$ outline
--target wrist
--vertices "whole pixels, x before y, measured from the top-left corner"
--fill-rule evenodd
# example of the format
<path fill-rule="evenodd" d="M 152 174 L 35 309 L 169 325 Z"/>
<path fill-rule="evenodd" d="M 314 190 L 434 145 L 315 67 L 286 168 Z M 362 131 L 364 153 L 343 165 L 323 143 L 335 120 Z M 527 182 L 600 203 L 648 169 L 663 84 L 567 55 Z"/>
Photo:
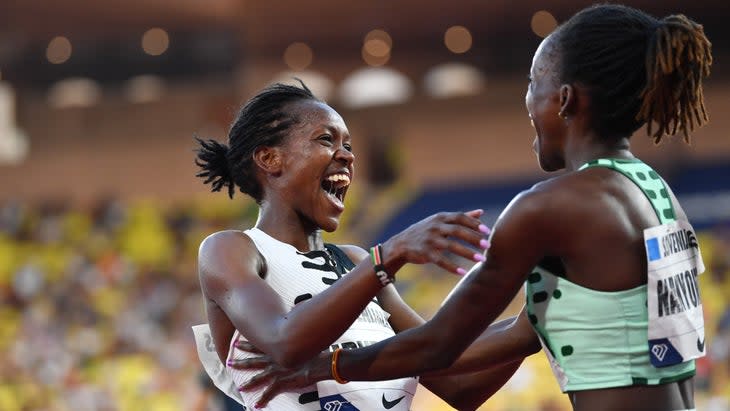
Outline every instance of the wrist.
<path fill-rule="evenodd" d="M 369 252 L 374 271 L 377 278 L 382 286 L 386 286 L 394 281 L 394 272 L 389 272 L 386 268 L 383 263 L 383 250 L 381 244 L 378 244 L 370 248 Z M 335 354 L 339 353 L 336 350 Z M 333 373 L 335 371 L 333 367 Z"/>
<path fill-rule="evenodd" d="M 313 361 L 313 365 L 310 370 L 309 378 L 311 383 L 313 384 L 320 381 L 333 379 L 331 373 L 331 369 L 332 353 L 328 350 L 323 352 Z"/>
<path fill-rule="evenodd" d="M 380 245 L 382 251 L 381 255 L 382 263 L 387 273 L 393 277 L 395 277 L 396 272 L 406 263 L 405 257 L 402 256 L 397 245 L 393 244 L 393 239 L 390 239 Z"/>
<path fill-rule="evenodd" d="M 338 362 L 339 356 L 343 350 L 342 348 L 337 348 L 332 354 L 330 366 L 330 370 L 332 378 L 339 384 L 345 384 L 350 381 L 345 380 L 339 372 L 338 366 Z"/>

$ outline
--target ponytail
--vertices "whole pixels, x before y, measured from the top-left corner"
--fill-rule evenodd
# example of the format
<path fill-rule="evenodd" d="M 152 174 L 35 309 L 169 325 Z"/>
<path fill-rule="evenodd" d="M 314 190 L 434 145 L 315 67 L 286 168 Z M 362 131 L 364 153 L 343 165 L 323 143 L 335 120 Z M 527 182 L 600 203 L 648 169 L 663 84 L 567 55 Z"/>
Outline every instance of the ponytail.
<path fill-rule="evenodd" d="M 704 103 L 702 80 L 709 75 L 712 62 L 711 44 L 705 36 L 702 26 L 692 21 L 683 15 L 674 15 L 664 18 L 655 28 L 655 32 L 650 36 L 646 59 L 647 84 L 641 95 L 642 104 L 636 120 L 647 122 L 647 133 L 653 137 L 656 144 L 660 143 L 664 135 L 675 135 L 678 131 L 682 132 L 685 141 L 689 143 L 689 133 L 708 122 L 708 116 Z M 652 122 L 659 127 L 653 132 Z"/>
<path fill-rule="evenodd" d="M 204 178 L 204 184 L 211 184 L 211 191 L 215 192 L 219 192 L 223 187 L 227 187 L 229 197 L 233 198 L 235 186 L 228 161 L 228 156 L 229 148 L 226 144 L 220 143 L 214 140 L 203 140 L 197 137 L 194 139 L 198 142 L 197 157 L 194 163 L 203 170 L 196 174 L 196 177 Z"/>
<path fill-rule="evenodd" d="M 681 15 L 673 15 L 660 20 L 635 8 L 614 4 L 602 4 L 583 9 L 560 26 L 551 36 L 557 42 L 561 54 L 560 81 L 566 83 L 580 83 L 588 89 L 591 103 L 591 126 L 604 138 L 629 137 L 647 122 L 647 132 L 658 144 L 664 135 L 673 135 L 681 131 L 689 143 L 689 133 L 707 122 L 708 118 L 703 99 L 702 80 L 709 75 L 712 62 L 711 45 L 704 33 L 702 26 Z"/>
<path fill-rule="evenodd" d="M 212 140 L 203 140 L 196 138 L 198 146 L 195 164 L 202 169 L 195 175 L 204 179 L 204 184 L 211 184 L 213 192 L 217 192 L 226 187 L 230 198 L 233 198 L 236 186 L 242 192 L 250 196 L 258 203 L 263 199 L 264 189 L 257 177 L 257 169 L 253 160 L 253 154 L 259 146 L 279 146 L 289 134 L 291 129 L 301 121 L 295 108 L 291 104 L 302 101 L 321 102 L 301 80 L 297 79 L 301 87 L 278 83 L 270 85 L 247 101 L 239 111 L 236 118 L 230 128 L 228 136 L 228 145 Z"/>

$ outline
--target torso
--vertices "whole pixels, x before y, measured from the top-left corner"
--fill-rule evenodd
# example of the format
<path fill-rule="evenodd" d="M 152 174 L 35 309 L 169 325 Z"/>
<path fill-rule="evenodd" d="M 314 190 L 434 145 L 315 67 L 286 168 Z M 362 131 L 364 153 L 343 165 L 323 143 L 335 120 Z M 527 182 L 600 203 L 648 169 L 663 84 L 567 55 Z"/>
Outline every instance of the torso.
<path fill-rule="evenodd" d="M 245 232 L 255 245 L 263 259 L 261 277 L 278 294 L 286 308 L 290 310 L 297 304 L 305 301 L 325 290 L 351 269 L 354 263 L 341 250 L 329 245 L 325 246 L 333 251 L 317 250 L 306 253 L 299 252 L 295 247 L 277 240 L 257 228 Z M 357 320 L 330 346 L 330 350 L 339 347 L 347 349 L 370 345 L 395 334 L 388 321 L 388 314 L 373 299 Z M 320 410 L 320 395 L 338 390 L 340 386 L 332 381 L 325 381 L 299 390 L 283 393 L 272 400 L 267 409 L 286 410 Z M 232 325 L 223 312 L 216 306 L 209 313 L 209 320 L 219 358 L 225 364 L 228 359 L 239 359 L 256 355 L 237 349 L 233 344 L 234 340 L 245 339 Z M 407 409 L 417 386 L 417 379 L 409 379 L 366 383 L 357 387 L 359 401 L 375 401 L 380 404 L 383 391 L 395 393 L 400 392 L 405 396 L 396 409 Z M 240 385 L 256 374 L 256 370 L 245 371 L 228 368 L 228 372 L 236 385 Z M 261 394 L 261 390 L 242 393 L 245 403 L 251 403 Z M 354 387 L 356 383 L 351 383 L 344 387 Z M 378 394 L 367 395 L 371 391 Z M 328 401 L 325 396 L 321 401 Z"/>
<path fill-rule="evenodd" d="M 643 235 L 644 229 L 660 224 L 657 214 L 644 193 L 630 180 L 616 171 L 601 166 L 572 173 L 551 180 L 535 188 L 550 193 L 555 224 L 559 225 L 555 253 L 562 258 L 549 257 L 543 262 L 566 281 L 586 289 L 600 292 L 621 294 L 636 289 L 645 290 L 647 280 L 647 266 Z M 584 389 L 568 392 L 576 410 L 617 409 L 626 410 L 637 409 L 654 409 L 658 410 L 689 409 L 694 407 L 691 391 L 691 377 L 682 380 L 658 385 L 626 385 L 614 388 Z M 678 219 L 687 219 L 673 194 L 668 190 Z M 562 347 L 552 347 L 558 350 Z"/>

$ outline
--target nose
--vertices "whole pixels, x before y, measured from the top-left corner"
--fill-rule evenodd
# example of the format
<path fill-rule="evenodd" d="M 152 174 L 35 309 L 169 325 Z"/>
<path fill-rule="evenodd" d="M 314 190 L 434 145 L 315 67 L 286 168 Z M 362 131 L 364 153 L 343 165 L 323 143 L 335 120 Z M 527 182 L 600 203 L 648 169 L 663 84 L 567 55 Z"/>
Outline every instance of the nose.
<path fill-rule="evenodd" d="M 355 156 L 352 152 L 348 150 L 343 147 L 340 147 L 335 153 L 335 159 L 344 163 L 347 165 L 351 165 L 354 162 Z"/>

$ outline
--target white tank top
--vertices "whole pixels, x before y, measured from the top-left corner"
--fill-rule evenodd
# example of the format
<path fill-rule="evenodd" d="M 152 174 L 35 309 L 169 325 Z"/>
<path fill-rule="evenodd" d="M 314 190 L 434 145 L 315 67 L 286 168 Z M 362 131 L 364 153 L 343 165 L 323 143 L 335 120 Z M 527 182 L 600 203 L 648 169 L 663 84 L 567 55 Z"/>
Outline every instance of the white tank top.
<path fill-rule="evenodd" d="M 279 295 L 288 309 L 293 308 L 295 304 L 304 301 L 325 290 L 345 273 L 349 271 L 351 261 L 333 257 L 334 253 L 346 258 L 338 249 L 333 252 L 318 250 L 302 253 L 291 245 L 277 240 L 257 228 L 244 231 L 253 241 L 266 262 L 267 271 L 265 280 Z M 375 382 L 351 382 L 347 384 L 338 384 L 331 380 L 293 392 L 282 393 L 274 398 L 265 409 L 280 411 L 295 410 L 299 411 L 374 410 L 408 411 L 418 383 L 417 378 L 404 378 L 396 380 Z M 389 314 L 373 299 L 351 327 L 330 346 L 329 351 L 339 347 L 347 349 L 370 345 L 395 334 L 388 321 Z M 234 345 L 235 341 L 246 338 L 236 331 L 230 343 L 227 359 L 240 359 L 257 355 L 237 349 Z M 258 370 L 246 371 L 226 368 L 236 387 L 258 374 Z M 260 396 L 263 388 L 259 391 L 242 392 L 242 400 L 251 407 Z"/>

